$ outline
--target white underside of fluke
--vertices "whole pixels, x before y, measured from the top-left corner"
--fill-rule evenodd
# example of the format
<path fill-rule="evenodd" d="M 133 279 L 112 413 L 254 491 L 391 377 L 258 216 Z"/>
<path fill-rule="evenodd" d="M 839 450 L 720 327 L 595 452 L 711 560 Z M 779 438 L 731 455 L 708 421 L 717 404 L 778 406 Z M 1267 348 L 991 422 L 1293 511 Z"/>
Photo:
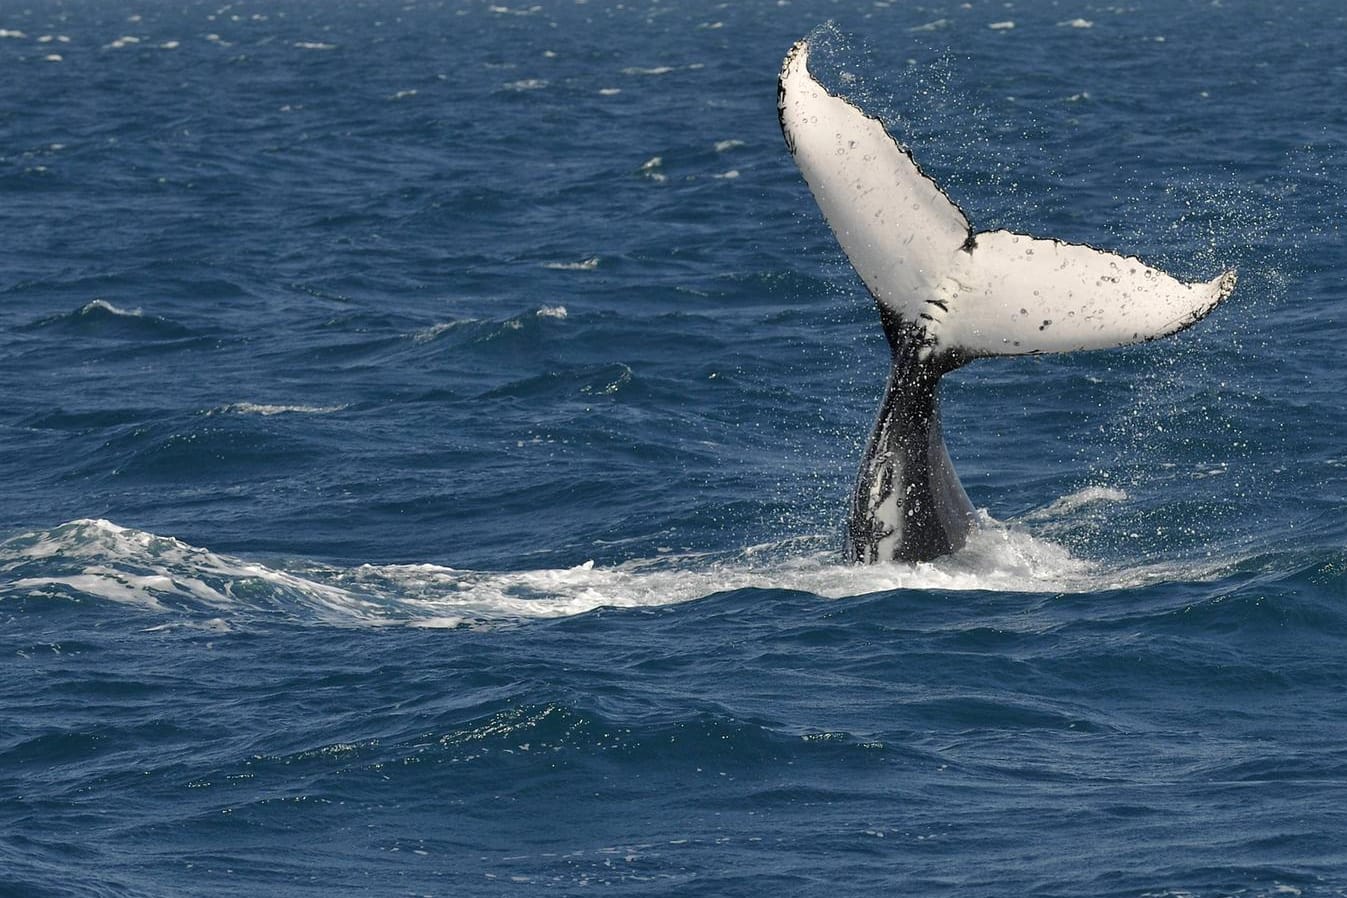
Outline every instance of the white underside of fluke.
<path fill-rule="evenodd" d="M 904 321 L 923 329 L 922 357 L 949 350 L 967 357 L 1055 352 L 1113 347 L 1153 339 L 1181 330 L 1205 316 L 1235 288 L 1233 269 L 1207 282 L 1186 284 L 1136 259 L 1086 246 L 998 231 L 974 234 L 962 212 L 877 120 L 829 91 L 809 74 L 807 41 L 800 41 L 786 57 L 780 76 L 780 117 L 787 142 L 811 190 L 844 251 L 876 300 Z"/>

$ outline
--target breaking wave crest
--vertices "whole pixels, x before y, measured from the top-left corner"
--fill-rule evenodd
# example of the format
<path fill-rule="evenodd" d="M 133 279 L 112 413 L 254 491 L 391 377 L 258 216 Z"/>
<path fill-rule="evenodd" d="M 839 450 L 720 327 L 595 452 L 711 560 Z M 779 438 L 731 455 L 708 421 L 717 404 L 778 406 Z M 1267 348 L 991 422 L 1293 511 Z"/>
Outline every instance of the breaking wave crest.
<path fill-rule="evenodd" d="M 77 520 L 52 529 L 23 534 L 0 543 L 0 601 L 18 598 L 96 598 L 152 612 L 176 614 L 217 627 L 264 620 L 309 621 L 346 626 L 453 627 L 496 624 L 578 615 L 603 607 L 632 608 L 666 606 L 742 589 L 771 589 L 809 593 L 828 600 L 899 590 L 1076 593 L 1141 586 L 1167 580 L 1209 580 L 1230 571 L 1231 562 L 1206 561 L 1202 567 L 1154 565 L 1132 570 L 1111 570 L 1098 563 L 1073 557 L 1065 548 L 986 518 L 963 551 L 930 563 L 861 566 L 841 563 L 823 537 L 766 544 L 724 554 L 673 555 L 606 566 L 589 561 L 572 567 L 516 571 L 474 571 L 429 564 L 335 566 L 304 562 L 270 565 L 217 553 L 176 539 L 97 520 Z"/>

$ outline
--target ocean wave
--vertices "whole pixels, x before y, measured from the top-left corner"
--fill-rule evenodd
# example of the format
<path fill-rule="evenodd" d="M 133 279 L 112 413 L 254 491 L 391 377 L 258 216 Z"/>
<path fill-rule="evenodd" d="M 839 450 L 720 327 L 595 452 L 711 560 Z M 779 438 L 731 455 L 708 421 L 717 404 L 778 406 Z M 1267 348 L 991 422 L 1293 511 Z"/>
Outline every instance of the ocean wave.
<path fill-rule="evenodd" d="M 619 393 L 629 395 L 633 390 L 640 391 L 645 387 L 629 365 L 621 363 L 606 365 L 554 371 L 515 380 L 493 388 L 482 394 L 482 398 L 524 398 L 577 393 L 590 396 L 613 396 Z"/>
<path fill-rule="evenodd" d="M 435 323 L 419 329 L 409 335 L 414 343 L 424 343 L 436 341 L 448 335 L 477 344 L 488 344 L 501 340 L 510 340 L 521 336 L 530 337 L 538 333 L 541 322 L 565 320 L 569 314 L 565 305 L 557 304 L 544 304 L 529 312 L 525 312 L 503 319 L 463 318 Z"/>
<path fill-rule="evenodd" d="M 597 269 L 600 263 L 599 257 L 593 256 L 579 261 L 571 262 L 552 261 L 543 263 L 543 267 L 554 270 L 562 270 L 589 271 Z"/>
<path fill-rule="evenodd" d="M 196 335 L 193 330 L 164 317 L 148 314 L 142 308 L 125 308 L 103 299 L 94 299 L 75 311 L 44 317 L 20 328 L 26 331 L 53 331 L 72 336 L 83 336 L 122 340 L 174 340 Z"/>
<path fill-rule="evenodd" d="M 49 530 L 25 534 L 0 543 L 0 598 L 18 595 L 58 597 L 75 595 L 90 596 L 151 611 L 177 610 L 216 617 L 223 610 L 277 611 L 291 606 L 304 607 L 318 617 L 336 620 L 359 619 L 367 603 L 339 588 L 256 563 L 217 554 L 173 538 L 119 526 L 106 520 L 82 519 Z"/>
<path fill-rule="evenodd" d="M 685 764 L 712 766 L 752 763 L 801 755 L 848 755 L 860 752 L 899 754 L 927 759 L 931 757 L 905 746 L 891 745 L 865 734 L 792 727 L 736 716 L 720 708 L 658 715 L 607 712 L 575 702 L 528 703 L 511 700 L 498 709 L 458 723 L 445 731 L 420 740 L 419 755 L 458 763 L 511 754 L 522 756 L 566 752 L 582 755 L 619 755 L 630 761 L 666 763 L 676 759 Z"/>
<path fill-rule="evenodd" d="M 673 605 L 740 590 L 772 590 L 806 593 L 827 601 L 900 591 L 1076 594 L 1136 587 L 1176 580 L 1208 581 L 1230 571 L 1230 561 L 1156 565 L 1121 571 L 1073 557 L 1066 549 L 986 518 L 963 551 L 930 563 L 862 565 L 844 563 L 819 539 L 758 545 L 733 553 L 667 556 L 606 566 L 588 562 L 570 567 L 513 571 L 475 571 L 430 564 L 367 564 L 346 568 L 314 564 L 271 566 L 218 553 L 172 538 L 89 518 L 14 537 L 0 544 L 0 597 L 92 597 L 153 612 L 180 612 L 197 619 L 257 621 L 273 617 L 354 626 L 459 627 L 576 616 L 602 608 L 643 608 Z"/>
<path fill-rule="evenodd" d="M 420 329 L 411 335 L 414 342 L 421 343 L 430 342 L 438 338 L 443 334 L 473 322 L 469 320 L 455 320 L 457 321 L 440 322 Z"/>
<path fill-rule="evenodd" d="M 807 729 L 739 716 L 720 708 L 647 713 L 631 708 L 603 708 L 585 699 L 538 701 L 517 694 L 443 712 L 413 732 L 390 733 L 381 738 L 299 747 L 289 752 L 255 756 L 249 763 L 250 772 L 261 776 L 270 768 L 311 767 L 317 773 L 354 768 L 403 769 L 449 764 L 468 768 L 485 763 L 495 767 L 511 764 L 530 771 L 540 758 L 564 756 L 569 760 L 602 759 L 641 764 L 685 765 L 690 773 L 702 769 L 715 770 L 774 761 L 867 755 L 938 763 L 938 757 L 912 747 L 845 731 Z M 766 786 L 754 792 L 766 798 L 781 787 Z M 845 786 L 829 791 L 835 798 L 845 796 Z"/>
<path fill-rule="evenodd" d="M 239 402 L 212 409 L 206 413 L 210 415 L 223 414 L 258 415 L 266 417 L 285 414 L 299 414 L 320 415 L 336 413 L 348 408 L 347 404 L 324 406 L 316 406 L 300 404 L 274 404 Z"/>
<path fill-rule="evenodd" d="M 525 16 L 537 15 L 543 11 L 543 7 L 539 5 L 535 5 L 527 7 L 510 7 L 497 4 L 492 4 L 487 7 L 487 11 L 493 14 L 500 15 Z"/>
<path fill-rule="evenodd" d="M 1068 515 L 1087 505 L 1122 502 L 1128 499 L 1127 493 L 1120 489 L 1102 486 L 1091 486 L 1062 497 L 1042 508 L 1027 513 L 1021 519 L 1028 521 L 1052 519 Z"/>

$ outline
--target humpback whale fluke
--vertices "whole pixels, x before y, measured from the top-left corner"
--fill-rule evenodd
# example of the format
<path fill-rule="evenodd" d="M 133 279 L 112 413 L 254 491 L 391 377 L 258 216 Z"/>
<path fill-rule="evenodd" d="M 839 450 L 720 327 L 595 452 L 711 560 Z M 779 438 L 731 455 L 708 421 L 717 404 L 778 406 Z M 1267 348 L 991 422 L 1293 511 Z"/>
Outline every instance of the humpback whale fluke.
<path fill-rule="evenodd" d="M 1235 289 L 1235 271 L 1227 271 L 1209 282 L 1184 283 L 1134 258 L 1057 240 L 1035 238 L 1002 230 L 974 233 L 963 213 L 880 122 L 828 90 L 808 73 L 808 39 L 797 42 L 785 58 L 778 81 L 778 110 L 785 141 L 839 243 L 876 301 L 893 360 L 887 388 L 853 493 L 847 525 L 848 556 L 855 561 L 925 561 L 962 548 L 975 520 L 974 511 L 953 469 L 942 437 L 937 394 L 941 376 L 975 358 L 1117 347 L 1173 334 L 1202 319 Z"/>

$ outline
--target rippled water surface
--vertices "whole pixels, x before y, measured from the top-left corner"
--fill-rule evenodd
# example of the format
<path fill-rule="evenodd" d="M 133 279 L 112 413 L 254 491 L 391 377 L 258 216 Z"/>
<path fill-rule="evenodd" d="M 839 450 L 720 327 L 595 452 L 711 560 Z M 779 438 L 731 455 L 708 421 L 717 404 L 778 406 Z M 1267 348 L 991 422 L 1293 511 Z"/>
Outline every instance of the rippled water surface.
<path fill-rule="evenodd" d="M 0 794 L 0 895 L 619 895 L 1271 896 L 1347 894 L 1347 470 L 1344 335 L 1344 14 L 1335 3 L 900 3 L 334 2 L 109 4 L 42 0 L 0 12 Z M 884 120 L 981 229 L 1003 227 L 1132 253 L 1190 280 L 1238 267 L 1237 293 L 1207 321 L 1169 341 L 1080 356 L 981 360 L 945 378 L 942 407 L 950 453 L 983 520 L 968 548 L 931 564 L 854 567 L 841 562 L 842 513 L 887 370 L 877 318 L 784 148 L 776 122 L 775 72 L 791 43 L 817 26 L 819 76 Z"/>

